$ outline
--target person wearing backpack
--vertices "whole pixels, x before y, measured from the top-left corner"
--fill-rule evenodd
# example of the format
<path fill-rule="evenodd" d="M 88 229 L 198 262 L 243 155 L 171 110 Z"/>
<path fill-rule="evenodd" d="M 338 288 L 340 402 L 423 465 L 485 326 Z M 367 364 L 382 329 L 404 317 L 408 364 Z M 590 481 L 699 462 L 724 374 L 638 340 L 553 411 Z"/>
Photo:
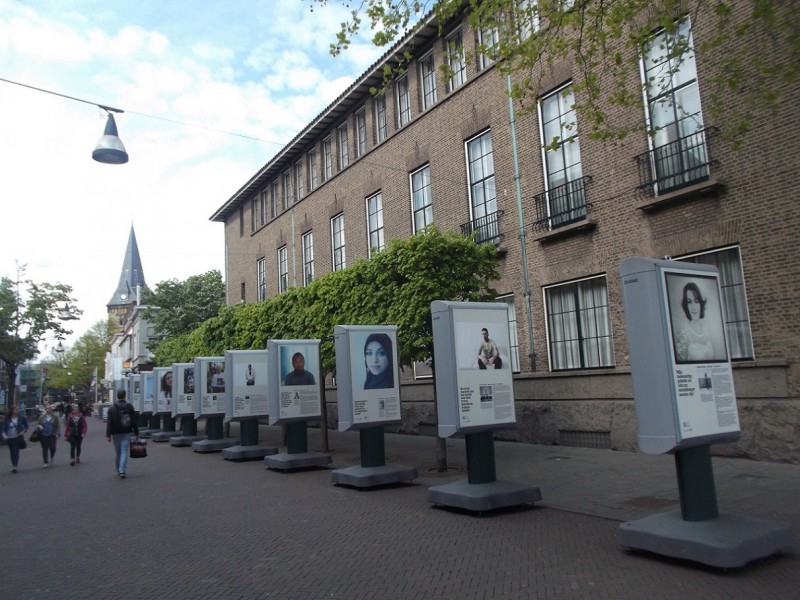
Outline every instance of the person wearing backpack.
<path fill-rule="evenodd" d="M 88 425 L 85 417 L 80 409 L 80 404 L 74 403 L 72 412 L 67 417 L 65 431 L 65 436 L 70 444 L 70 465 L 80 464 L 81 446 L 88 429 Z"/>
<path fill-rule="evenodd" d="M 56 452 L 56 445 L 58 437 L 60 437 L 60 421 L 57 416 L 53 414 L 53 405 L 49 402 L 45 404 L 45 413 L 40 416 L 37 426 L 40 432 L 39 441 L 42 449 L 43 463 L 43 467 L 46 468 L 50 466 Z"/>
<path fill-rule="evenodd" d="M 132 405 L 126 401 L 126 390 L 118 390 L 116 401 L 109 410 L 107 422 L 106 435 L 109 442 L 113 441 L 115 452 L 115 467 L 119 477 L 124 479 L 126 475 L 126 469 L 131 439 L 131 433 L 138 437 L 139 433 L 135 411 Z"/>

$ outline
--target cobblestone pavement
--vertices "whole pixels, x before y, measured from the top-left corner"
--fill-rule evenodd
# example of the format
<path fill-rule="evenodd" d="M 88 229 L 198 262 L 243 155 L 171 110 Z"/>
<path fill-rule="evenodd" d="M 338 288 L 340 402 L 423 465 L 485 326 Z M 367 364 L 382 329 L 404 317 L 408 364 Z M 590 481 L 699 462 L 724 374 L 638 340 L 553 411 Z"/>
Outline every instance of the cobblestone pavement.
<path fill-rule="evenodd" d="M 463 440 L 448 440 L 448 474 L 433 472 L 435 438 L 385 435 L 387 462 L 415 466 L 421 475 L 414 483 L 364 491 L 332 485 L 329 469 L 284 473 L 267 470 L 262 461 L 234 462 L 223 460 L 219 453 L 205 454 L 150 441 L 148 458 L 130 461 L 127 480 L 118 479 L 113 470 L 113 449 L 103 436 L 104 424 L 92 418 L 81 465 L 69 466 L 68 445 L 60 441 L 54 467 L 43 469 L 35 446 L 23 451 L 18 474 L 11 474 L 7 450 L 0 447 L 0 597 L 17 600 L 59 597 L 64 600 L 116 598 L 247 599 L 600 599 L 674 599 L 799 598 L 800 568 L 798 553 L 800 470 L 798 466 L 714 458 L 714 466 L 720 512 L 789 523 L 795 536 L 795 547 L 781 556 L 766 558 L 739 570 L 721 571 L 686 562 L 627 551 L 616 542 L 618 523 L 678 507 L 677 485 L 671 457 L 587 449 L 496 442 L 497 478 L 540 487 L 544 499 L 533 506 L 476 514 L 433 507 L 426 499 L 427 487 L 467 477 Z M 333 469 L 359 464 L 359 434 L 329 432 Z M 260 426 L 261 444 L 280 446 L 280 428 Z M 309 430 L 309 449 L 320 450 L 319 431 Z"/>

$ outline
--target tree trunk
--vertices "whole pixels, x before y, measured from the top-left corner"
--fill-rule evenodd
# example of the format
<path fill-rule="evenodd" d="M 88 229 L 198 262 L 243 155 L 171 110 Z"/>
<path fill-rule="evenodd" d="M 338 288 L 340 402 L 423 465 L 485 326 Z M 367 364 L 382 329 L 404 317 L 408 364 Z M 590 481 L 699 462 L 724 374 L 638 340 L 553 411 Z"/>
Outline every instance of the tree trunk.
<path fill-rule="evenodd" d="M 8 391 L 6 401 L 6 408 L 9 409 L 15 404 L 16 371 L 17 364 L 12 365 L 6 362 L 5 365 L 8 382 Z"/>

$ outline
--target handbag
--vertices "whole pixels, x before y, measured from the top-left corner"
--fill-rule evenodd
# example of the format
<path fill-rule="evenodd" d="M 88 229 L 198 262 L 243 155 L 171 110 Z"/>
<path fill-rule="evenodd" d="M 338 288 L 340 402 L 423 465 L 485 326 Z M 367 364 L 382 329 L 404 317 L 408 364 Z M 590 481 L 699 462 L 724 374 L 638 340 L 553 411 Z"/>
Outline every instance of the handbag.
<path fill-rule="evenodd" d="M 39 441 L 41 436 L 41 432 L 39 428 L 37 426 L 30 435 L 29 437 L 29 441 L 33 443 L 37 442 Z"/>
<path fill-rule="evenodd" d="M 23 449 L 27 448 L 27 443 L 23 435 L 18 438 L 20 439 L 19 448 L 20 450 Z"/>
<path fill-rule="evenodd" d="M 147 441 L 144 439 L 139 438 L 131 440 L 129 454 L 130 458 L 142 458 L 147 456 Z"/>

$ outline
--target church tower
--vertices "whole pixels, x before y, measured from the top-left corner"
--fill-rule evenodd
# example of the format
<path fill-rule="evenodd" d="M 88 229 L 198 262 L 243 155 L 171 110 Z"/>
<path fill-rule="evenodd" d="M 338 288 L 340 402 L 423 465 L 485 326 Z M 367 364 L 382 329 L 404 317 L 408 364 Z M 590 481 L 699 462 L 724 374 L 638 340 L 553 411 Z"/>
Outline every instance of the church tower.
<path fill-rule="evenodd" d="M 137 288 L 141 287 L 143 289 L 146 285 L 134 229 L 132 224 L 118 284 L 107 306 L 109 317 L 114 317 L 117 322 L 125 315 L 131 306 L 137 303 Z"/>

